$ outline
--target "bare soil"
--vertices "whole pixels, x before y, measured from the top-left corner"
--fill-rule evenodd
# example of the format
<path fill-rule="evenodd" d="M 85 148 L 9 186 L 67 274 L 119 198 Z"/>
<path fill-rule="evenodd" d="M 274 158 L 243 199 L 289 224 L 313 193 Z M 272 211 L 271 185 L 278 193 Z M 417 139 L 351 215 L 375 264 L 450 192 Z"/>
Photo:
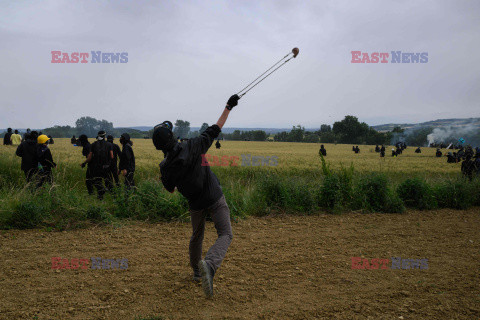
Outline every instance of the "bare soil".
<path fill-rule="evenodd" d="M 206 299 L 200 286 L 192 281 L 188 257 L 189 223 L 166 223 L 152 224 L 137 222 L 128 225 L 99 227 L 65 232 L 49 232 L 38 230 L 0 232 L 0 319 L 131 319 L 157 316 L 163 319 L 457 319 L 480 319 L 480 209 L 475 208 L 467 211 L 444 210 L 424 212 L 413 211 L 400 215 L 376 214 L 358 214 L 301 216 L 281 215 L 243 220 L 233 224 L 234 238 L 224 263 L 215 276 L 214 299 Z M 51 257 L 74 259 L 97 257 L 108 259 L 128 258 L 128 269 L 120 270 L 74 269 L 52 270 Z M 428 260 L 428 269 L 396 270 L 390 269 L 362 270 L 352 269 L 351 257 L 387 259 L 397 257 Z M 212 223 L 208 223 L 204 251 L 215 241 L 216 234 Z"/>

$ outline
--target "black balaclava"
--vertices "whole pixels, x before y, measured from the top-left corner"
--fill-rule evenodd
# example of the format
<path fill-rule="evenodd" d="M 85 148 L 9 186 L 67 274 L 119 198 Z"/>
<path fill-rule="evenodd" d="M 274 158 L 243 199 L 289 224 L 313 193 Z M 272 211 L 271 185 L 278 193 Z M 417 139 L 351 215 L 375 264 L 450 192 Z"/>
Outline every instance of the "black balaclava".
<path fill-rule="evenodd" d="M 130 137 L 128 133 L 123 133 L 120 138 L 120 143 L 123 145 L 127 143 L 132 144 L 131 139 L 130 141 Z"/>
<path fill-rule="evenodd" d="M 84 146 L 88 143 L 88 139 L 86 135 L 85 134 L 81 134 L 83 135 L 80 135 L 78 139 L 80 142 L 82 146 Z"/>
<path fill-rule="evenodd" d="M 178 142 L 175 138 L 172 131 L 172 125 L 170 121 L 165 121 L 161 124 L 155 126 L 153 135 L 152 139 L 155 146 L 157 150 L 161 150 L 165 152 L 171 151 Z"/>

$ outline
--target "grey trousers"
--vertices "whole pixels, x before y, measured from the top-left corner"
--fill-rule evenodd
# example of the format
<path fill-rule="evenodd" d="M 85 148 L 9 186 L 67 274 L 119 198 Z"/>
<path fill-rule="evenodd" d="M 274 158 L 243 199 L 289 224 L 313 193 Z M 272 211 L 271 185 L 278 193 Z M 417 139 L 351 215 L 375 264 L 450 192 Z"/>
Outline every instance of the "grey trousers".
<path fill-rule="evenodd" d="M 210 211 L 213 222 L 217 232 L 218 237 L 214 244 L 208 251 L 204 259 L 208 265 L 212 268 L 214 272 L 219 268 L 225 256 L 233 237 L 230 220 L 230 211 L 223 195 L 218 201 L 208 208 L 200 210 L 190 210 L 193 233 L 190 240 L 189 250 L 190 256 L 190 263 L 195 274 L 199 275 L 198 264 L 202 256 L 202 245 L 204 237 L 205 224 L 205 220 L 207 212 Z"/>

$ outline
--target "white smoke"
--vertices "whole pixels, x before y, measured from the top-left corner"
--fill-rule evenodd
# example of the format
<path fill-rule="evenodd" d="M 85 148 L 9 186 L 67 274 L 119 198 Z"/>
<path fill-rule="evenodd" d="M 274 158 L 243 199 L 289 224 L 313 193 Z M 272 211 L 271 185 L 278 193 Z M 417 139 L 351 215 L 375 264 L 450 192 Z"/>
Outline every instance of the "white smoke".
<path fill-rule="evenodd" d="M 478 132 L 479 130 L 478 126 L 471 124 L 463 124 L 457 125 L 453 124 L 446 127 L 435 128 L 432 133 L 427 136 L 428 144 L 437 143 L 448 143 L 452 142 L 455 144 L 457 143 L 458 139 L 475 134 L 475 132 Z M 466 144 L 472 143 L 465 140 Z"/>

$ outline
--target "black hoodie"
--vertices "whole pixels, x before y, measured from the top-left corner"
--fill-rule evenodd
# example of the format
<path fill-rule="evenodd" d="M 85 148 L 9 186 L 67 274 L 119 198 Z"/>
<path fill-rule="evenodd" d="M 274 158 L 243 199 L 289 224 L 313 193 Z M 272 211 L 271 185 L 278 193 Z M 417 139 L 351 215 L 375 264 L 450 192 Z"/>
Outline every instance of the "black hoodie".
<path fill-rule="evenodd" d="M 37 142 L 31 139 L 27 139 L 18 146 L 16 151 L 16 155 L 22 158 L 21 164 L 21 168 L 23 171 L 27 171 L 38 168 Z"/>

